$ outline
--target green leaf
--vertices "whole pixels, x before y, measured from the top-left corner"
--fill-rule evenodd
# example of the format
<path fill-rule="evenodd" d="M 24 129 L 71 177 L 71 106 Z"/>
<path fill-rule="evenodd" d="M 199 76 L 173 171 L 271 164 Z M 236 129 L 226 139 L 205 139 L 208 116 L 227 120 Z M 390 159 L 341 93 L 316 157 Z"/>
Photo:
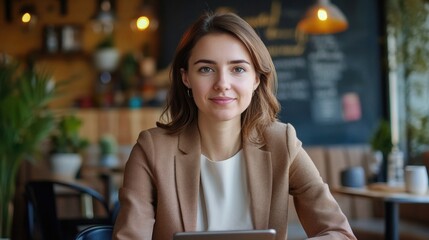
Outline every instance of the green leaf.
<path fill-rule="evenodd" d="M 47 106 L 52 97 L 55 93 L 55 88 L 50 88 L 49 77 L 47 74 L 41 74 L 33 69 L 25 69 L 20 67 L 18 63 L 0 63 L 0 197 L 0 209 L 2 222 L 0 228 L 0 237 L 7 237 L 10 232 L 10 221 L 9 204 L 14 194 L 16 181 L 15 177 L 21 163 L 29 157 L 33 157 L 38 153 L 39 145 L 48 136 L 54 127 L 54 119 L 53 114 Z"/>

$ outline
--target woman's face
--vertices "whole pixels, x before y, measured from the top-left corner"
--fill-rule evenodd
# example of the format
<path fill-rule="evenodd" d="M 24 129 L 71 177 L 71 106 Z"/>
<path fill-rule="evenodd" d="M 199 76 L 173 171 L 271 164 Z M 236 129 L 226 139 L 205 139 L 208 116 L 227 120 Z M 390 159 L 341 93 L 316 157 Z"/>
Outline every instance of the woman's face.
<path fill-rule="evenodd" d="M 192 96 L 199 110 L 199 118 L 209 121 L 226 121 L 233 120 L 240 121 L 240 116 L 249 105 L 254 91 L 259 86 L 259 81 L 252 62 L 249 53 L 241 41 L 230 35 L 226 34 L 209 34 L 199 40 L 192 50 L 188 63 L 188 71 L 182 70 L 182 78 L 185 85 L 192 90 Z"/>

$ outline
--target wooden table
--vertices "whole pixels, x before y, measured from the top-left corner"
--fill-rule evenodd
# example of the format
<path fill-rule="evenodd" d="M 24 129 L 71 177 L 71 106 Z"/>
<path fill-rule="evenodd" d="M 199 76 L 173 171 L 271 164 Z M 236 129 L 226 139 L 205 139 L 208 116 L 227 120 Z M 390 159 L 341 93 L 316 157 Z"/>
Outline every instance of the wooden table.
<path fill-rule="evenodd" d="M 84 167 L 87 169 L 85 170 L 91 172 L 97 176 L 102 181 L 104 190 L 104 193 L 106 200 L 109 204 L 113 204 L 116 200 L 116 198 L 112 198 L 112 193 L 116 192 L 118 187 L 118 183 L 115 183 L 115 176 L 116 176 L 120 177 L 121 181 L 120 180 L 119 185 L 122 185 L 123 172 L 125 171 L 125 166 L 110 167 L 102 166 L 94 166 L 88 165 Z"/>
<path fill-rule="evenodd" d="M 385 239 L 390 240 L 399 240 L 399 204 L 404 203 L 429 204 L 429 192 L 423 195 L 419 195 L 411 194 L 405 192 L 403 186 L 395 187 L 391 187 L 384 183 L 377 183 L 361 188 L 340 187 L 331 189 L 332 192 L 346 195 L 370 198 L 379 199 L 383 201 L 385 209 L 384 220 L 385 218 Z"/>

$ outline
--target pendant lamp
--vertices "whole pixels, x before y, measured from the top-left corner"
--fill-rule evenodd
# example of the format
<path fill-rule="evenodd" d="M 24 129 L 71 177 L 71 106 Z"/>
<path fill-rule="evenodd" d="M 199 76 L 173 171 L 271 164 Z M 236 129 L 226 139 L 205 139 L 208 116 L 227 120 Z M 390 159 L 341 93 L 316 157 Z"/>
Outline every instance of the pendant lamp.
<path fill-rule="evenodd" d="M 21 30 L 24 32 L 32 31 L 34 29 L 38 22 L 38 16 L 36 13 L 36 9 L 34 5 L 30 4 L 26 4 L 21 7 L 18 13 L 19 15 L 19 21 Z"/>
<path fill-rule="evenodd" d="M 328 0 L 317 0 L 317 4 L 310 7 L 307 11 L 305 15 L 298 24 L 297 29 L 298 31 L 309 34 L 331 34 L 340 32 L 344 31 L 348 28 L 348 24 L 347 20 L 345 16 L 339 9 Z"/>
<path fill-rule="evenodd" d="M 158 27 L 158 22 L 156 8 L 153 2 L 149 0 L 144 0 L 140 7 L 138 11 L 138 13 L 135 18 L 131 19 L 130 26 L 133 31 L 144 31 L 149 29 L 150 30 L 156 30 Z"/>
<path fill-rule="evenodd" d="M 38 18 L 35 9 L 34 5 L 26 5 L 22 7 L 19 13 L 22 26 L 26 29 L 28 29 L 36 25 Z"/>

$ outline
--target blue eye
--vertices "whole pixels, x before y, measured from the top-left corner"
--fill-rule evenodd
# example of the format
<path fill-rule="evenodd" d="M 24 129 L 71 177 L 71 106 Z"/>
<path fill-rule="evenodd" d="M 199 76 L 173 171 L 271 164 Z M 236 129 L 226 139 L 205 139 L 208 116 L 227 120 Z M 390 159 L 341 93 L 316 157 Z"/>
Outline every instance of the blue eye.
<path fill-rule="evenodd" d="M 245 69 L 241 67 L 236 67 L 232 70 L 237 73 L 241 73 L 245 72 Z"/>
<path fill-rule="evenodd" d="M 201 67 L 199 70 L 199 72 L 205 73 L 212 72 L 214 72 L 212 71 L 214 70 L 209 67 Z"/>

